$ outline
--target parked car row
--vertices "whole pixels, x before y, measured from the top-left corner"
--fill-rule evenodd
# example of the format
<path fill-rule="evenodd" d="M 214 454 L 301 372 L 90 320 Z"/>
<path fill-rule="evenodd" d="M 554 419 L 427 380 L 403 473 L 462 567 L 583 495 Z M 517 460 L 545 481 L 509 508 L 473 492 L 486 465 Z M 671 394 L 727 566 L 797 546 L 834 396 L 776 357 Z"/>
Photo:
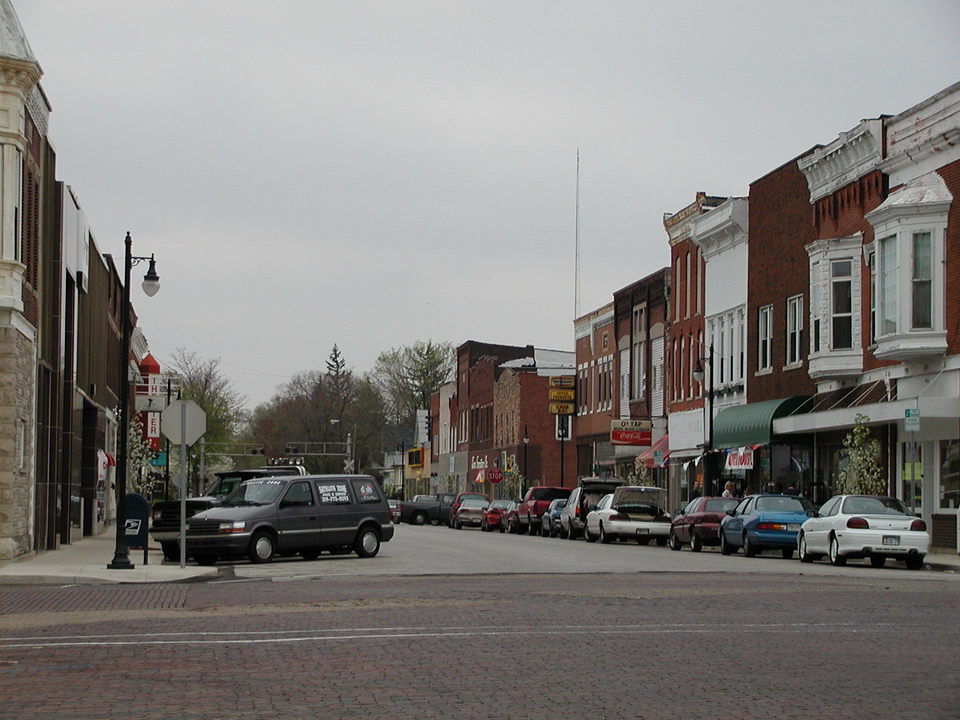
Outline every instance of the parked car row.
<path fill-rule="evenodd" d="M 746 557 L 754 557 L 766 551 L 777 551 L 787 560 L 797 554 L 803 563 L 827 557 L 832 565 L 844 565 L 848 559 L 868 558 L 873 567 L 882 568 L 888 559 L 902 560 L 909 569 L 921 569 L 931 541 L 924 521 L 911 514 L 897 498 L 845 494 L 833 497 L 818 509 L 803 496 L 780 494 L 755 494 L 743 498 L 697 497 L 672 516 L 665 510 L 666 490 L 657 487 L 625 485 L 616 479 L 587 479 L 572 491 L 564 488 L 532 488 L 522 501 L 497 500 L 492 502 L 481 496 L 463 499 L 460 507 L 452 516 L 451 527 L 478 526 L 482 530 L 576 539 L 580 533 L 589 542 L 635 541 L 642 546 L 653 542 L 679 552 L 686 545 L 695 553 L 708 546 L 719 546 L 721 555 L 730 555 L 742 549 Z"/>

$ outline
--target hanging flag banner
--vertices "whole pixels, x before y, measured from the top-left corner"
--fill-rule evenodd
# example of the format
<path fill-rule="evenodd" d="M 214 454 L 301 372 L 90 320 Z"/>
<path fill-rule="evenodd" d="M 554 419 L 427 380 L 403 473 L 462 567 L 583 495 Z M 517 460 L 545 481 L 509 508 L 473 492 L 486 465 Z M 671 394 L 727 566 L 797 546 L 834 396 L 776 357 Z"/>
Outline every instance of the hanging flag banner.
<path fill-rule="evenodd" d="M 728 451 L 726 456 L 725 469 L 730 470 L 742 470 L 753 469 L 754 465 L 754 452 L 752 448 L 748 447 L 741 448 Z"/>

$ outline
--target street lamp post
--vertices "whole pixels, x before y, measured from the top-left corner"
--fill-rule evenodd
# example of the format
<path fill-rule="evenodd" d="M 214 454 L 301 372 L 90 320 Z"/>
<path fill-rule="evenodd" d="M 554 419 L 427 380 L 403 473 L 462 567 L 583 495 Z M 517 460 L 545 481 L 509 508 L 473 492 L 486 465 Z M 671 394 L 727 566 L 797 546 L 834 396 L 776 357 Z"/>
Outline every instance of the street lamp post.
<path fill-rule="evenodd" d="M 705 362 L 709 365 L 710 371 L 706 394 L 707 401 L 706 408 L 706 441 L 704 445 L 705 453 L 713 450 L 713 382 L 714 360 L 714 348 L 711 341 L 706 359 L 698 358 L 696 367 L 693 372 L 693 378 L 699 383 L 703 383 L 705 372 L 701 363 Z M 705 497 L 713 494 L 713 462 L 708 454 L 704 459 L 704 482 L 703 493 Z"/>
<path fill-rule="evenodd" d="M 528 433 L 527 427 L 525 424 L 524 431 L 523 442 L 524 452 L 523 475 L 523 479 L 521 485 L 521 497 L 525 496 L 526 485 L 527 481 L 528 466 L 527 462 L 528 458 L 527 452 L 530 439 Z"/>
<path fill-rule="evenodd" d="M 142 261 L 149 261 L 149 266 L 142 285 L 144 293 L 151 298 L 159 289 L 159 277 L 156 271 L 154 256 L 132 256 L 132 236 L 127 232 L 125 240 L 124 275 L 121 305 L 121 345 L 119 355 L 120 386 L 119 391 L 119 444 L 116 471 L 116 531 L 115 552 L 113 560 L 107 565 L 107 569 L 133 569 L 134 565 L 130 562 L 125 533 L 126 519 L 125 501 L 128 461 L 129 403 L 130 384 L 129 362 L 132 328 L 130 306 L 130 278 L 132 266 Z"/>

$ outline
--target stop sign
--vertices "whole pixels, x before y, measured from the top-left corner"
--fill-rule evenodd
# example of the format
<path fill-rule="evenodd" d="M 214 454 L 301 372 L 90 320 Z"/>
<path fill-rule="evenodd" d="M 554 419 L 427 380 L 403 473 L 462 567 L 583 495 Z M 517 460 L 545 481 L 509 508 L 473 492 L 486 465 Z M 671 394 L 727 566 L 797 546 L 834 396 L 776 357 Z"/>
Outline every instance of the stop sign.
<path fill-rule="evenodd" d="M 191 446 L 206 433 L 206 413 L 193 401 L 176 400 L 170 403 L 161 413 L 161 432 L 175 445 L 185 444 Z"/>
<path fill-rule="evenodd" d="M 492 468 L 487 470 L 486 475 L 488 481 L 495 484 L 501 482 L 504 476 L 503 471 L 497 468 Z"/>

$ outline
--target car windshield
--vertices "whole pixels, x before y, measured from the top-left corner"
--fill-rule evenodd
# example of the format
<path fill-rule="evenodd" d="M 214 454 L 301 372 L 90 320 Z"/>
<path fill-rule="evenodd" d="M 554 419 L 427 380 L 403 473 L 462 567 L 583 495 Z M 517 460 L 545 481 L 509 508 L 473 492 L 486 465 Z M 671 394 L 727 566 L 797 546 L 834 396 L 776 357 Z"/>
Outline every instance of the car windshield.
<path fill-rule="evenodd" d="M 756 510 L 779 512 L 800 512 L 815 511 L 814 507 L 807 499 L 796 496 L 784 496 L 762 496 L 757 499 L 756 504 Z"/>
<path fill-rule="evenodd" d="M 272 479 L 259 479 L 244 482 L 225 499 L 223 505 L 261 505 L 275 502 L 286 485 L 285 481 Z"/>
<path fill-rule="evenodd" d="M 704 510 L 706 512 L 713 512 L 724 513 L 735 508 L 739 501 L 737 498 L 713 499 L 705 501 Z"/>
<path fill-rule="evenodd" d="M 473 509 L 478 508 L 486 508 L 488 504 L 486 500 L 484 499 L 469 497 L 471 498 L 464 498 L 461 504 L 461 508 L 469 508 Z"/>
<path fill-rule="evenodd" d="M 228 495 L 243 481 L 243 477 L 239 475 L 235 476 L 226 475 L 219 477 L 218 481 L 214 482 L 208 490 L 207 494 L 216 497 L 224 497 Z"/>
<path fill-rule="evenodd" d="M 842 514 L 907 515 L 910 515 L 900 501 L 894 498 L 886 497 L 852 496 L 844 500 Z"/>
<path fill-rule="evenodd" d="M 571 490 L 562 488 L 539 488 L 532 491 L 531 499 L 538 501 L 550 500 L 566 498 L 569 496 Z"/>
<path fill-rule="evenodd" d="M 495 500 L 489 507 L 492 509 L 509 509 L 513 505 L 512 501 L 506 500 Z"/>
<path fill-rule="evenodd" d="M 427 502 L 434 501 L 437 499 L 433 496 L 427 495 L 416 495 L 412 498 L 412 502 Z"/>

